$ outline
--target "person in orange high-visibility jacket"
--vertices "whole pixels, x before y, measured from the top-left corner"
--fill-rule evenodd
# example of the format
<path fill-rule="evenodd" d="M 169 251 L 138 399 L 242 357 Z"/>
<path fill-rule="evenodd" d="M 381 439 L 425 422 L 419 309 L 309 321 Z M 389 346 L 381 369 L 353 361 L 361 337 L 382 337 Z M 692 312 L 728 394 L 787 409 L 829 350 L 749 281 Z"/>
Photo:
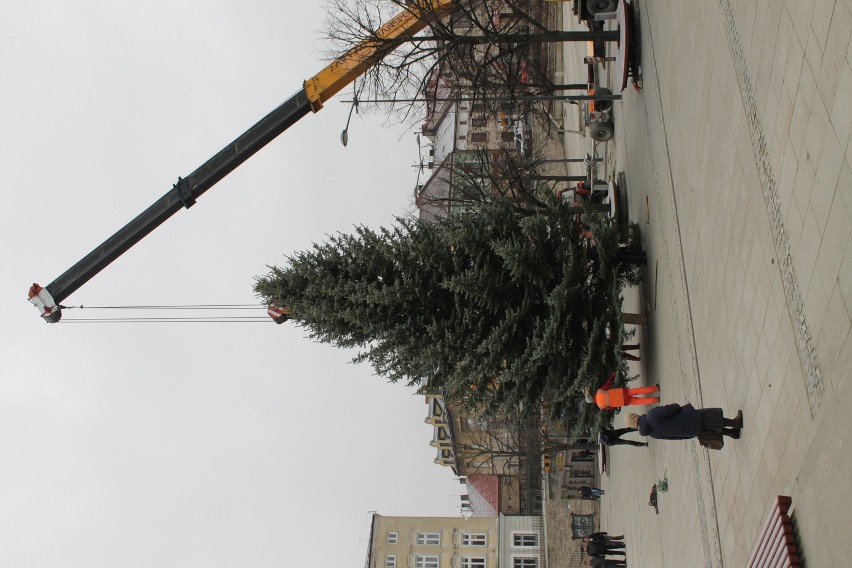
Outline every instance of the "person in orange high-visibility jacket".
<path fill-rule="evenodd" d="M 597 391 L 594 396 L 586 392 L 586 401 L 589 403 L 595 402 L 602 410 L 612 410 L 626 406 L 635 405 L 648 405 L 660 402 L 660 397 L 651 397 L 643 396 L 659 391 L 659 385 L 653 385 L 645 387 L 633 388 L 611 388 L 617 372 L 613 372 L 602 386 Z"/>

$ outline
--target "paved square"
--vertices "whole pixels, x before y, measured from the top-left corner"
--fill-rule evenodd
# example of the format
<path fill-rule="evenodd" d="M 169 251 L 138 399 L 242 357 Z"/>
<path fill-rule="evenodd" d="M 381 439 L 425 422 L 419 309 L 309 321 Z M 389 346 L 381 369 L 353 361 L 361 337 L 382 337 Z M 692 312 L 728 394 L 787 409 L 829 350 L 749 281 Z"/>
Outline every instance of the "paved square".
<path fill-rule="evenodd" d="M 852 144 L 852 0 L 720 0 L 715 2 L 635 0 L 642 44 L 643 91 L 626 90 L 616 109 L 616 137 L 601 150 L 608 177 L 623 174 L 632 219 L 644 227 L 649 261 L 644 288 L 626 302 L 646 308 L 650 324 L 639 330 L 642 346 L 641 383 L 661 383 L 664 403 L 690 401 L 697 407 L 721 406 L 729 416 L 742 408 L 746 424 L 742 438 L 711 454 L 691 442 L 651 441 L 650 448 L 616 447 L 611 453 L 611 476 L 601 481 L 608 495 L 601 503 L 603 529 L 626 534 L 631 566 L 744 566 L 776 494 L 790 495 L 804 557 L 809 566 L 845 566 L 852 557 L 852 457 L 850 453 L 852 349 Z M 573 158 L 591 150 L 591 140 L 568 131 L 579 126 L 576 107 L 565 105 L 565 154 Z M 564 46 L 564 79 L 586 77 L 582 62 L 585 45 Z M 660 516 L 647 504 L 649 489 L 666 474 L 670 490 L 659 495 Z M 563 27 L 580 29 L 565 3 Z"/>

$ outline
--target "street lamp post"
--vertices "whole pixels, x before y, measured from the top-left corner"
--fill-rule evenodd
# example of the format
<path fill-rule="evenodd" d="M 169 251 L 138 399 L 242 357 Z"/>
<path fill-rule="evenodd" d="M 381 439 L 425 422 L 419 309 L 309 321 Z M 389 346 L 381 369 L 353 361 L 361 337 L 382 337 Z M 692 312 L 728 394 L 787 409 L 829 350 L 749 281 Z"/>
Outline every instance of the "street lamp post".
<path fill-rule="evenodd" d="M 340 139 L 343 146 L 346 147 L 348 143 L 348 131 L 352 115 L 353 110 L 357 111 L 358 101 L 359 103 L 358 95 L 359 91 L 353 86 L 353 98 L 351 102 L 351 106 L 349 111 L 347 120 L 346 125 L 342 132 L 341 131 Z"/>

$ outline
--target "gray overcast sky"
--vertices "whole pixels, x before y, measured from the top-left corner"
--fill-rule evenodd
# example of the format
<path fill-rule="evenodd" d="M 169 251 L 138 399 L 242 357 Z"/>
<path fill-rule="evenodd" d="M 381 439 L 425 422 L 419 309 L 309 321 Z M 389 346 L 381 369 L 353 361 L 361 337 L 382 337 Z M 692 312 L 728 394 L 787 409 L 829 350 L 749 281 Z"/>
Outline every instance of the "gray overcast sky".
<path fill-rule="evenodd" d="M 0 165 L 2 256 L 0 318 L 0 566 L 53 567 L 99 567 L 362 566 L 368 510 L 394 515 L 457 515 L 460 486 L 450 470 L 436 466 L 423 398 L 371 375 L 369 367 L 348 364 L 352 354 L 310 342 L 296 326 L 275 324 L 47 325 L 25 299 L 32 281 L 46 285 L 266 113 L 299 89 L 303 80 L 318 71 L 323 11 L 313 0 L 44 1 L 4 2 L 0 31 Z M 358 223 L 377 227 L 410 208 L 417 151 L 413 135 L 381 127 L 382 117 L 353 118 L 349 148 L 342 148 L 338 138 L 349 110 L 337 98 L 318 114 L 308 116 L 204 196 L 193 209 L 178 214 L 64 302 L 71 305 L 253 303 L 252 278 L 286 254 Z"/>

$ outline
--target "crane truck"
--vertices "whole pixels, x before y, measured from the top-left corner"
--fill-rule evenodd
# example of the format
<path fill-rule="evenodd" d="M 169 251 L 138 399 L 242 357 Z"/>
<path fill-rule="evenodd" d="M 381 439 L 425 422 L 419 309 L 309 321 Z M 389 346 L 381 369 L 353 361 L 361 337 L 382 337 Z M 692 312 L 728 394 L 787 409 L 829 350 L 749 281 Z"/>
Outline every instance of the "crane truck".
<path fill-rule="evenodd" d="M 441 17 L 450 11 L 454 0 L 418 0 L 407 3 L 403 10 L 380 27 L 373 38 L 363 40 L 303 83 L 302 88 L 186 177 L 179 177 L 172 189 L 61 275 L 45 287 L 33 283 L 29 291 L 29 299 L 39 310 L 43 319 L 50 323 L 58 322 L 62 315 L 62 301 L 182 208 L 190 208 L 201 195 L 307 114 L 318 112 L 327 101 L 388 54 L 401 42 L 415 35 L 427 26 L 430 18 Z"/>

